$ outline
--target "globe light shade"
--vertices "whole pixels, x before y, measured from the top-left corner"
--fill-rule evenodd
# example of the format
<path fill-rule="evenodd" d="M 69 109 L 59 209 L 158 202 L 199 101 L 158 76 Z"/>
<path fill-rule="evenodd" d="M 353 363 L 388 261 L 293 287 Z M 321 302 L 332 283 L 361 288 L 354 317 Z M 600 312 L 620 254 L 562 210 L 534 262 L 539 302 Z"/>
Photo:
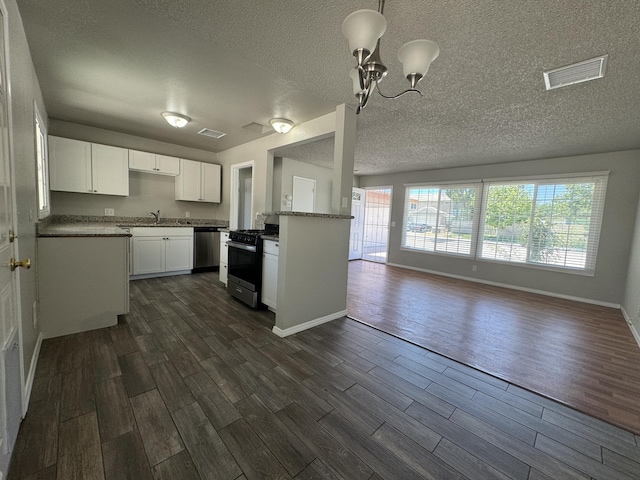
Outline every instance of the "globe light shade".
<path fill-rule="evenodd" d="M 348 40 L 350 50 L 352 53 L 359 49 L 365 49 L 370 53 L 374 51 L 377 41 L 385 32 L 387 25 L 385 17 L 377 11 L 366 9 L 353 12 L 347 16 L 343 22 L 342 27 L 343 34 Z"/>
<path fill-rule="evenodd" d="M 426 74 L 432 61 L 436 59 L 439 54 L 439 47 L 435 42 L 428 40 L 421 39 L 408 42 L 401 47 L 398 52 L 398 59 L 403 63 L 403 73 L 405 77 L 414 74 L 418 74 L 422 77 Z"/>
<path fill-rule="evenodd" d="M 287 133 L 293 128 L 294 124 L 293 122 L 287 119 L 281 118 L 275 118 L 270 120 L 270 123 L 276 132 L 281 133 Z"/>
<path fill-rule="evenodd" d="M 353 91 L 354 95 L 358 95 L 358 94 L 362 93 L 362 90 L 360 82 L 360 74 L 357 68 L 353 68 L 350 72 L 349 74 L 353 82 Z"/>
<path fill-rule="evenodd" d="M 188 117 L 177 113 L 169 112 L 163 112 L 162 115 L 168 123 L 172 126 L 176 128 L 181 128 L 188 124 L 192 120 Z"/>

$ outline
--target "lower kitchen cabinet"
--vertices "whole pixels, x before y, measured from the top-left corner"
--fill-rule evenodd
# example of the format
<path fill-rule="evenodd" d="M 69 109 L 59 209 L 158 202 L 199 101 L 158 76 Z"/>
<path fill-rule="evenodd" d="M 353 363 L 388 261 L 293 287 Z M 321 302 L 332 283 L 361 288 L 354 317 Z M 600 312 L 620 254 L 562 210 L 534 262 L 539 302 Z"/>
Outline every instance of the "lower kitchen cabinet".
<path fill-rule="evenodd" d="M 189 227 L 132 227 L 133 243 L 132 253 L 133 257 L 133 275 L 156 276 L 167 274 L 190 273 L 193 267 L 193 228 Z"/>
<path fill-rule="evenodd" d="M 220 241 L 220 258 L 219 275 L 219 279 L 225 286 L 227 285 L 228 265 L 228 247 L 227 242 L 229 239 L 229 232 L 221 232 Z"/>
<path fill-rule="evenodd" d="M 263 249 L 263 271 L 261 299 L 262 303 L 268 306 L 271 310 L 275 311 L 276 307 L 277 293 L 278 269 L 278 265 L 279 243 L 271 240 L 264 240 Z"/>
<path fill-rule="evenodd" d="M 37 239 L 38 257 L 38 281 L 39 297 L 37 318 L 44 338 L 51 338 L 116 325 L 119 315 L 129 312 L 128 237 L 97 237 L 41 237 Z"/>

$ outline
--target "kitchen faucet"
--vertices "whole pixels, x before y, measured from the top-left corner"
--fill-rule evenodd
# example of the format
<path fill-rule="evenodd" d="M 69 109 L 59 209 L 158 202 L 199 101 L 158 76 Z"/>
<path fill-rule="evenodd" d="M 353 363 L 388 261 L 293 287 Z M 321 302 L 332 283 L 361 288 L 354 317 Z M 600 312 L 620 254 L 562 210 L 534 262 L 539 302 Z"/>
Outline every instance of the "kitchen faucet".
<path fill-rule="evenodd" d="M 153 212 L 153 211 L 149 213 L 149 216 L 153 216 L 155 220 L 155 223 L 159 223 L 160 217 L 160 210 L 157 210 L 157 212 Z"/>

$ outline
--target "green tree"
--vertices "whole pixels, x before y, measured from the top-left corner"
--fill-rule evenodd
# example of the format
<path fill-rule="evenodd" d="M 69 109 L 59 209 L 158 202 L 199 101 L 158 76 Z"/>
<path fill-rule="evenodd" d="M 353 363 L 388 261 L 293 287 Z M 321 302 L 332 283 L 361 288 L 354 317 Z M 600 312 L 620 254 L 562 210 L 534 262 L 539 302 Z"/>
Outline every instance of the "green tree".
<path fill-rule="evenodd" d="M 527 226 L 530 220 L 531 212 L 533 203 L 531 189 L 527 189 L 527 185 L 496 185 L 489 187 L 488 199 L 485 218 L 485 224 L 496 229 L 498 233 L 502 230 L 513 230 L 512 234 L 516 234 L 516 230 L 527 230 Z"/>

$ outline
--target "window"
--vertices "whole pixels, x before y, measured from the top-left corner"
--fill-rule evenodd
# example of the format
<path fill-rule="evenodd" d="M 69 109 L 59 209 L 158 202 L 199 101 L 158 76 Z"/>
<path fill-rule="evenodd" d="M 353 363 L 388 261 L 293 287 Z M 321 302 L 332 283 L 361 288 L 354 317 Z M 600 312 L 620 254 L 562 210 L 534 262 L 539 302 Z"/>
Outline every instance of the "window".
<path fill-rule="evenodd" d="M 478 257 L 483 259 L 557 267 L 594 272 L 605 195 L 607 176 L 595 176 L 513 182 L 489 182 L 485 184 L 484 193 L 483 214 Z"/>
<path fill-rule="evenodd" d="M 481 187 L 480 182 L 460 185 L 435 185 L 411 186 L 406 188 L 405 211 L 402 248 L 431 252 L 437 252 L 469 256 L 473 256 L 478 220 L 476 204 L 480 197 Z"/>
<path fill-rule="evenodd" d="M 50 214 L 49 195 L 48 153 L 47 140 L 47 134 L 46 129 L 36 105 L 34 103 L 35 131 L 35 140 L 37 179 L 38 201 L 38 218 L 41 219 L 46 217 Z"/>

